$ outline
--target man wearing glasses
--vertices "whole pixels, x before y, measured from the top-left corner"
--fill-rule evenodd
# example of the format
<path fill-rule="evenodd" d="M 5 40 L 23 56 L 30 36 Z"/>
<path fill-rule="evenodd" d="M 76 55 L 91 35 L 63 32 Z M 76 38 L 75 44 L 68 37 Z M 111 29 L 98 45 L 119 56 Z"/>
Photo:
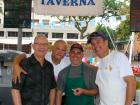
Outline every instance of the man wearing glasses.
<path fill-rule="evenodd" d="M 49 105 L 54 105 L 55 93 L 56 84 L 54 76 L 53 67 L 53 65 L 45 59 L 45 54 L 47 53 L 48 47 L 48 41 L 46 37 L 42 35 L 38 35 L 34 40 L 34 42 L 32 45 L 32 46 L 34 50 L 34 54 L 33 54 L 28 58 L 23 60 L 20 64 L 20 66 L 27 72 L 26 76 L 25 74 L 21 74 L 21 82 L 17 81 L 17 83 L 12 82 L 12 96 L 14 105 L 48 105 L 49 102 Z"/>

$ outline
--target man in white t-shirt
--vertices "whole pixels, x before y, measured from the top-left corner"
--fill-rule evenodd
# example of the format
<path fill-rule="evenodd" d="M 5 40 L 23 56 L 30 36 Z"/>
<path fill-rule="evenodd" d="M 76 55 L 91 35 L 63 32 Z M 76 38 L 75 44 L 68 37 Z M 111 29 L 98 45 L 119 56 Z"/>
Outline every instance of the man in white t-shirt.
<path fill-rule="evenodd" d="M 56 81 L 57 79 L 58 73 L 63 69 L 70 64 L 70 62 L 69 57 L 67 57 L 65 56 L 67 48 L 67 43 L 63 40 L 57 40 L 54 44 L 52 50 L 52 52 L 46 54 L 45 59 L 52 63 L 54 68 L 54 73 Z M 14 62 L 13 69 L 14 67 L 13 74 L 13 81 L 15 81 L 16 83 L 17 79 L 20 81 L 20 74 L 21 72 L 25 74 L 27 73 L 19 66 L 19 64 L 22 60 L 26 58 L 26 54 L 21 54 L 17 56 Z"/>
<path fill-rule="evenodd" d="M 131 69 L 131 66 L 126 56 L 122 53 L 114 50 L 110 50 L 108 46 L 108 41 L 104 33 L 100 32 L 92 32 L 88 38 L 88 43 L 90 43 L 93 47 L 97 56 L 99 57 L 99 62 L 97 74 L 96 79 L 96 81 L 95 81 L 98 86 L 99 90 L 100 101 L 100 105 L 131 105 L 135 94 L 136 86 L 136 82 L 133 73 Z"/>

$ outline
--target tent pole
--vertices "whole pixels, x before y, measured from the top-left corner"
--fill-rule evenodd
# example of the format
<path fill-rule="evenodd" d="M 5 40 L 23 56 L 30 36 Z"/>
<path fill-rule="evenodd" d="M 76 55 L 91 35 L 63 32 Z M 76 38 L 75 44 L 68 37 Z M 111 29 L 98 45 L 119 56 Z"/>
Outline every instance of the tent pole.
<path fill-rule="evenodd" d="M 116 46 L 113 41 L 111 36 L 106 26 L 105 28 L 106 30 L 112 43 L 115 50 L 117 50 Z"/>
<path fill-rule="evenodd" d="M 136 33 L 132 32 L 132 35 L 130 37 L 130 42 L 131 40 L 130 47 L 129 60 L 130 64 L 132 60 L 132 55 L 134 43 L 134 34 Z"/>

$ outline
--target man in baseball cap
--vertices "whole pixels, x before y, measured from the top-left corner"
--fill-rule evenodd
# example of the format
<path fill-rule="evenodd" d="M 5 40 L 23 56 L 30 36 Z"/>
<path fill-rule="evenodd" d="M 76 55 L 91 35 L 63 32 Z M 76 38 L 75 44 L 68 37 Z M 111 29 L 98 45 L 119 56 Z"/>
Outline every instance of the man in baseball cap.
<path fill-rule="evenodd" d="M 99 32 L 92 32 L 88 38 L 87 44 L 88 43 L 90 43 L 93 47 L 96 54 L 100 59 L 97 72 L 96 81 L 95 81 L 98 86 L 99 90 L 100 101 L 100 105 L 131 105 L 135 95 L 136 87 L 136 83 L 135 78 L 132 71 L 130 63 L 128 62 L 128 58 L 122 53 L 118 51 L 114 50 L 110 50 L 108 46 L 108 41 L 104 34 Z"/>
<path fill-rule="evenodd" d="M 64 92 L 66 96 L 65 105 L 94 105 L 94 94 L 95 96 L 98 92 L 98 88 L 95 83 L 96 73 L 97 71 L 90 67 L 86 64 L 82 62 L 82 59 L 84 55 L 83 53 L 83 49 L 82 45 L 76 43 L 72 45 L 70 49 L 69 55 L 71 63 L 70 65 L 65 68 L 61 71 L 60 72 L 58 76 L 57 87 L 56 104 L 57 105 L 61 105 L 61 101 L 63 92 Z"/>

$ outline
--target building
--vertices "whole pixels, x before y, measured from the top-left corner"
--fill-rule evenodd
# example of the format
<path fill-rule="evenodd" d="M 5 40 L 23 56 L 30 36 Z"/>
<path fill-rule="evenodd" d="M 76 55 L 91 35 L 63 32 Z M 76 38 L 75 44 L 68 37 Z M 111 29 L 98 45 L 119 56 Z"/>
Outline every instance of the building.
<path fill-rule="evenodd" d="M 70 42 L 70 44 L 72 40 L 73 41 L 77 42 L 84 43 L 86 42 L 86 38 L 82 40 L 80 40 L 80 34 L 76 28 L 75 29 L 74 22 L 68 23 L 63 23 L 59 21 L 57 17 L 53 16 L 43 15 L 39 15 L 35 13 L 34 12 L 34 7 L 33 9 L 34 1 L 34 0 L 32 2 L 31 23 L 31 27 L 30 29 L 24 28 L 23 31 L 22 43 L 23 47 L 22 51 L 26 52 L 27 47 L 32 41 L 35 36 L 41 33 L 47 36 L 50 43 L 50 44 L 57 40 L 58 39 L 63 39 Z M 17 50 L 18 28 L 3 28 L 4 16 L 4 4 L 3 0 L 0 0 L 0 49 L 10 49 Z M 89 27 L 87 32 L 85 33 L 87 34 L 94 30 L 94 28 L 95 28 L 93 24 L 90 24 L 90 27 Z"/>

